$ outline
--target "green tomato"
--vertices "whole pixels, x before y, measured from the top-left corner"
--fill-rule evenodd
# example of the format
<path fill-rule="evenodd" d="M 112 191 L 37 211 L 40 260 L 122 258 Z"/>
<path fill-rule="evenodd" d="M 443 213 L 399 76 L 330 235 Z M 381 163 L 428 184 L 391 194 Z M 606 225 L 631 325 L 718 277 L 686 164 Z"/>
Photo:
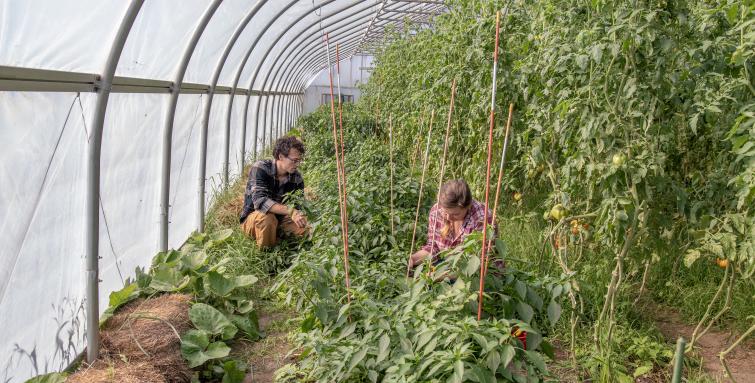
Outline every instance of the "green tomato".
<path fill-rule="evenodd" d="M 550 216 L 553 220 L 558 221 L 559 221 L 567 215 L 567 211 L 565 207 L 561 204 L 556 204 L 558 205 L 553 206 L 550 211 Z"/>
<path fill-rule="evenodd" d="M 617 153 L 613 155 L 612 160 L 612 164 L 617 167 L 621 167 L 625 162 L 626 160 L 626 156 L 622 153 Z"/>

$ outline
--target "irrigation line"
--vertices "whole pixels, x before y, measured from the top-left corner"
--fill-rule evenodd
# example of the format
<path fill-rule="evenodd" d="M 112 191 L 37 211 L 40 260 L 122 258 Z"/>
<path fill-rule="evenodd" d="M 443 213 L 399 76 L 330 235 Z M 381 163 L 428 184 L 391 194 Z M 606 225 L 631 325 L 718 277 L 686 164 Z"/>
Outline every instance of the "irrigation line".
<path fill-rule="evenodd" d="M 441 160 L 441 164 L 439 176 L 438 187 L 438 191 L 436 194 L 436 203 L 439 207 L 440 199 L 440 191 L 445 173 L 445 168 L 448 146 L 449 136 L 451 125 L 452 115 L 454 104 L 454 99 L 456 88 L 456 79 L 452 80 L 451 93 L 448 115 L 447 118 L 447 126 L 445 134 L 443 154 Z M 435 239 L 431 243 L 431 247 L 430 256 L 432 257 L 435 245 Z"/>
<path fill-rule="evenodd" d="M 328 68 L 331 104 L 331 110 L 333 139 L 336 161 L 339 197 L 339 202 L 341 225 L 344 254 L 344 265 L 345 277 L 347 300 L 349 304 L 351 303 L 350 292 L 349 263 L 348 256 L 348 238 L 346 238 L 344 215 L 345 206 L 343 204 L 343 192 L 341 176 L 341 161 L 340 161 L 338 140 L 334 98 L 332 66 L 330 61 L 329 48 L 329 42 L 328 35 L 326 32 L 324 37 L 326 48 L 326 55 L 328 64 Z"/>
<path fill-rule="evenodd" d="M 483 226 L 483 230 L 482 247 L 480 259 L 480 280 L 479 287 L 478 310 L 477 317 L 478 321 L 481 319 L 485 276 L 486 253 L 489 197 L 490 185 L 491 161 L 493 132 L 495 124 L 495 106 L 498 58 L 499 33 L 500 25 L 500 10 L 496 15 L 496 19 L 495 42 L 493 58 L 492 89 L 492 93 L 490 115 L 489 135 L 487 155 L 486 183 L 485 200 L 485 208 Z"/>
<path fill-rule="evenodd" d="M 495 196 L 494 201 L 493 215 L 492 222 L 496 224 L 497 211 L 503 175 L 505 164 L 505 160 L 509 139 L 510 128 L 512 123 L 513 109 L 513 103 L 510 102 L 506 127 L 503 147 L 502 149 L 500 163 Z M 484 274 L 486 277 L 489 264 L 489 257 L 486 257 L 485 263 Z M 490 250 L 493 239 L 491 238 L 487 244 L 487 248 Z"/>
<path fill-rule="evenodd" d="M 408 262 L 407 263 L 407 277 L 409 277 L 412 263 L 411 257 L 415 242 L 417 225 L 418 223 L 419 211 L 421 204 L 423 190 L 425 177 L 427 168 L 429 151 L 431 139 L 431 135 L 435 112 L 432 109 L 428 131 L 426 148 L 422 168 L 422 173 L 419 192 L 417 205 L 415 214 L 415 218 Z"/>

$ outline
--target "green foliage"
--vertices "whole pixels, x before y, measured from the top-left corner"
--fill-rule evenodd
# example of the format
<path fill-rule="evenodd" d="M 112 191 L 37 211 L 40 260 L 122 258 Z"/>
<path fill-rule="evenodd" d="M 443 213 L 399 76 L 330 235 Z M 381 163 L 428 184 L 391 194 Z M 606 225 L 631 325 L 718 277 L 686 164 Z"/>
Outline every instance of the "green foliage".
<path fill-rule="evenodd" d="M 57 373 L 55 372 L 37 376 L 30 379 L 24 383 L 62 383 L 66 381 L 67 374 L 61 373 Z"/>
<path fill-rule="evenodd" d="M 181 249 L 158 253 L 153 259 L 148 274 L 137 268 L 135 281 L 127 283 L 122 290 L 111 293 L 109 307 L 102 316 L 102 324 L 121 306 L 139 297 L 171 292 L 191 294 L 195 301 L 189 311 L 189 317 L 195 328 L 181 335 L 181 352 L 191 368 L 202 367 L 201 374 L 206 379 L 221 379 L 225 382 L 242 382 L 245 370 L 244 364 L 229 358 L 230 348 L 227 343 L 241 333 L 248 340 L 256 340 L 262 337 L 254 305 L 245 291 L 258 281 L 258 277 L 248 274 L 237 274 L 237 269 L 227 267 L 235 261 L 229 254 L 225 254 L 228 245 L 237 240 L 233 230 L 225 229 L 202 234 L 194 233 Z"/>
<path fill-rule="evenodd" d="M 693 290 L 710 292 L 723 273 L 711 261 L 727 259 L 738 274 L 732 308 L 738 327 L 749 328 L 748 307 L 752 307 L 755 260 L 752 201 L 755 197 L 755 113 L 752 60 L 755 43 L 755 5 L 750 1 L 671 1 L 623 2 L 556 0 L 526 2 L 459 0 L 450 2 L 450 12 L 434 19 L 433 29 L 395 31 L 398 38 L 377 54 L 375 71 L 364 89 L 367 107 L 381 116 L 377 125 L 384 135 L 387 116 L 392 116 L 397 151 L 419 161 L 417 137 L 425 136 L 431 109 L 443 117 L 448 106 L 452 79 L 458 83 L 446 174 L 470 181 L 474 195 L 482 195 L 484 185 L 495 12 L 504 9 L 497 90 L 497 125 L 493 150 L 497 154 L 503 141 L 505 114 L 509 103 L 515 103 L 513 134 L 503 185 L 507 195 L 522 192 L 526 202 L 505 200 L 501 214 L 514 212 L 521 217 L 539 216 L 561 203 L 573 216 L 583 216 L 573 230 L 561 222 L 540 222 L 537 242 L 530 242 L 530 251 L 521 249 L 523 266 L 537 258 L 537 271 L 570 275 L 574 299 L 571 309 L 580 311 L 575 319 L 588 325 L 597 318 L 597 364 L 605 367 L 598 376 L 610 380 L 624 360 L 613 360 L 611 331 L 618 326 L 616 318 L 632 312 L 637 286 L 644 283 L 645 265 L 649 265 L 647 285 L 674 290 L 657 294 L 676 305 L 680 299 L 674 285 L 701 285 Z M 443 134 L 431 137 L 430 180 L 438 177 Z M 516 304 L 518 315 L 529 316 L 532 305 Z M 607 287 L 617 295 L 606 300 Z M 692 269 L 678 269 L 685 263 Z"/>
<path fill-rule="evenodd" d="M 430 272 L 430 265 L 420 265 L 413 279 L 405 279 L 406 262 L 410 249 L 419 185 L 408 158 L 400 156 L 395 157 L 393 216 L 389 204 L 389 160 L 385 136 L 363 107 L 348 105 L 344 112 L 349 224 L 350 302 L 345 297 L 343 261 L 332 136 L 327 110 L 322 109 L 301 119 L 299 124 L 307 146 L 307 159 L 301 168 L 306 183 L 314 192 L 307 209 L 312 229 L 311 238 L 301 243 L 289 268 L 277 276 L 273 289 L 281 298 L 297 307 L 303 318 L 295 342 L 304 350 L 298 363 L 281 369 L 277 375 L 278 381 L 474 381 L 472 382 L 542 380 L 547 374 L 542 353 L 552 354 L 552 347 L 539 335 L 558 320 L 565 279 L 541 278 L 509 268 L 491 267 L 485 290 L 484 320 L 476 320 L 481 244 L 481 233 L 470 235 L 460 247 L 440 254 L 442 261 Z M 427 212 L 434 201 L 435 180 L 425 189 L 421 211 Z M 427 215 L 421 213 L 416 246 L 424 240 Z M 512 333 L 517 328 L 528 332 L 528 351 Z M 515 310 L 517 304 L 532 310 L 523 316 Z M 506 245 L 498 240 L 496 247 L 503 253 Z M 516 295 L 516 285 L 525 290 L 522 296 Z"/>

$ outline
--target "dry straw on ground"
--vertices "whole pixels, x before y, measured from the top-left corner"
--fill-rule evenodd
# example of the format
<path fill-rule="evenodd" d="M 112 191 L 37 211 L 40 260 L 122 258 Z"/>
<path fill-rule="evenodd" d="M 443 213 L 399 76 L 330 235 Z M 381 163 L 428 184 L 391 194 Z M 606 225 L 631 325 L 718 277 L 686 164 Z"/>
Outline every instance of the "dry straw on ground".
<path fill-rule="evenodd" d="M 130 303 L 118 311 L 105 325 L 101 330 L 102 352 L 102 360 L 82 369 L 68 379 L 72 382 L 161 382 L 178 383 L 191 381 L 192 372 L 180 354 L 180 335 L 192 327 L 188 317 L 189 303 L 191 299 L 190 295 L 170 294 L 146 300 L 141 299 Z"/>
<path fill-rule="evenodd" d="M 128 363 L 121 361 L 98 361 L 90 366 L 84 367 L 75 374 L 67 378 L 66 383 L 117 383 L 163 383 L 168 382 L 158 370 L 148 362 Z"/>

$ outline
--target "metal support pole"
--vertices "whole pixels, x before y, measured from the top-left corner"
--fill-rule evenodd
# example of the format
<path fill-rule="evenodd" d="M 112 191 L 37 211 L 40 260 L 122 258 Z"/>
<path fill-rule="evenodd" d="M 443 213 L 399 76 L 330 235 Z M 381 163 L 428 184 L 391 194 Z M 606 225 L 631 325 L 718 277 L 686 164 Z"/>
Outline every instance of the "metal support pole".
<path fill-rule="evenodd" d="M 266 60 L 271 51 L 285 34 L 292 29 L 293 26 L 303 19 L 311 14 L 310 12 L 305 12 L 283 28 L 282 30 L 271 44 L 269 44 L 268 48 L 257 65 L 251 79 L 250 84 L 254 84 L 256 80 L 262 65 Z M 254 137 L 257 137 L 259 132 L 259 113 L 262 100 L 258 99 L 255 106 L 254 129 Z M 318 7 L 320 8 L 336 0 L 325 0 Z M 249 96 L 247 96 L 245 103 L 245 116 L 249 103 Z M 263 139 L 262 149 L 264 150 L 265 144 L 265 132 L 264 130 L 262 135 Z M 245 132 L 247 127 L 246 119 L 242 127 L 242 131 Z M 263 130 L 265 127 L 265 122 L 263 122 Z M 265 104 L 267 105 L 267 100 L 265 100 Z M 264 85 L 263 87 L 260 89 L 264 89 Z M 270 135 L 272 137 L 272 131 Z"/>
<path fill-rule="evenodd" d="M 266 126 L 266 116 L 262 116 L 262 123 L 263 127 Z M 264 84 L 267 80 L 267 77 L 273 72 L 268 72 L 268 73 L 264 82 L 263 80 L 263 87 L 264 89 Z M 260 104 L 258 102 L 257 105 L 256 105 L 258 113 L 259 113 Z M 311 54 L 315 54 L 314 50 Z M 330 55 L 328 55 L 328 60 L 330 57 Z M 353 37 L 356 38 L 356 37 L 357 36 Z M 258 117 L 259 119 L 259 114 Z"/>
<path fill-rule="evenodd" d="M 281 97 L 278 101 L 277 111 L 278 119 L 278 128 L 280 136 L 286 135 L 285 112 L 285 105 L 286 101 L 285 97 Z"/>
<path fill-rule="evenodd" d="M 102 141 L 105 118 L 113 77 L 123 49 L 133 24 L 145 0 L 132 0 L 120 25 L 110 50 L 100 82 L 95 109 L 91 126 L 91 136 L 88 149 L 87 165 L 86 224 L 86 283 L 87 349 L 87 360 L 90 364 L 98 357 L 99 351 L 99 228 L 100 168 Z"/>
<path fill-rule="evenodd" d="M 276 84 L 273 89 L 280 87 L 281 82 L 288 83 L 289 81 L 278 77 L 278 73 L 288 73 L 288 78 L 292 78 L 291 74 L 297 72 L 287 70 L 293 65 L 296 67 L 306 66 L 307 61 L 299 58 L 306 57 L 311 57 L 314 53 L 317 60 L 321 58 L 320 52 L 315 48 L 319 48 L 320 39 L 309 40 L 313 37 L 322 33 L 318 30 L 301 40 L 293 49 L 288 49 L 293 40 L 288 43 L 286 47 L 282 51 L 287 52 L 282 60 L 284 64 L 280 65 L 272 64 L 276 69 L 272 82 Z M 362 24 L 362 19 L 368 17 L 371 21 L 374 16 L 372 11 L 365 15 L 353 20 L 353 17 L 367 10 L 371 10 L 374 5 L 369 5 L 321 26 L 323 29 L 327 29 L 345 19 L 352 19 L 351 21 L 330 31 L 330 35 L 334 38 L 341 37 L 341 32 L 345 27 L 344 39 L 346 39 L 351 40 L 352 36 L 361 34 L 361 29 L 356 27 L 350 27 L 356 23 L 357 25 Z M 354 5 L 337 10 L 334 14 L 341 15 L 348 8 Z M 414 5 L 409 5 L 406 11 L 417 7 Z M 334 15 L 323 16 L 323 20 L 328 19 Z M 303 49 L 298 48 L 305 42 L 308 42 Z M 288 57 L 295 52 L 294 58 L 289 60 Z M 276 60 L 281 60 L 281 56 L 277 56 Z M 340 43 L 345 47 L 345 40 Z M 266 79 L 263 84 L 267 83 Z"/>
<path fill-rule="evenodd" d="M 160 196 L 159 252 L 164 252 L 168 250 L 169 230 L 169 208 L 171 161 L 172 139 L 174 121 L 177 104 L 184 76 L 188 65 L 195 48 L 207 25 L 222 1 L 223 0 L 214 0 L 207 8 L 202 17 L 195 27 L 193 33 L 189 42 L 185 48 L 182 56 L 177 68 L 173 82 L 173 87 L 169 101 L 163 129 Z"/>
<path fill-rule="evenodd" d="M 679 337 L 677 341 L 676 350 L 674 357 L 674 367 L 672 379 L 672 383 L 680 383 L 682 378 L 683 368 L 684 353 L 686 342 L 683 337 Z"/>
<path fill-rule="evenodd" d="M 288 43 L 285 48 L 281 49 L 281 51 L 288 52 L 286 56 L 286 61 L 285 61 L 287 67 L 296 60 L 287 60 L 287 59 L 291 52 L 300 52 L 296 49 L 287 49 L 296 39 L 292 39 Z M 346 10 L 356 5 L 355 3 L 335 11 L 322 18 L 324 20 L 336 15 L 340 15 Z M 326 28 L 349 17 L 357 14 L 369 8 L 368 6 L 367 8 L 363 8 L 349 15 L 342 17 L 337 20 L 321 27 Z M 263 118 L 263 129 L 266 129 L 267 124 L 266 121 L 266 114 L 260 116 L 259 112 L 261 100 L 258 100 L 256 107 L 256 117 L 258 121 L 260 117 Z M 276 76 L 281 67 L 282 66 L 276 65 L 281 56 L 277 56 L 275 64 L 270 67 L 276 67 Z M 262 88 L 264 88 L 268 78 L 272 70 L 266 74 L 266 78 L 263 82 Z M 305 31 L 314 26 L 318 26 L 320 23 L 314 23 L 306 28 Z M 263 148 L 264 146 L 266 130 L 264 130 L 262 135 L 263 141 Z M 266 54 L 262 61 L 263 63 L 266 59 L 267 55 Z M 306 39 L 310 38 L 315 34 L 311 34 Z M 301 40 L 297 46 L 298 47 L 304 40 Z M 355 22 L 352 21 L 346 24 L 352 24 Z M 265 99 L 265 105 L 269 102 Z M 255 125 L 255 129 L 258 129 L 258 125 Z M 293 23 L 298 23 L 299 19 Z M 344 27 L 344 26 L 337 28 L 340 29 Z M 263 110 L 267 110 L 266 106 Z M 272 137 L 272 131 L 270 135 Z M 320 31 L 314 32 L 319 33 Z"/>
<path fill-rule="evenodd" d="M 243 20 L 241 20 L 232 36 L 226 44 L 223 53 L 216 64 L 206 102 L 205 101 L 202 117 L 202 125 L 200 130 L 199 149 L 198 181 L 197 188 L 198 192 L 197 227 L 197 232 L 204 232 L 205 216 L 205 191 L 206 171 L 207 153 L 208 129 L 210 114 L 215 91 L 219 78 L 221 72 L 230 53 L 238 38 L 251 20 L 266 2 L 266 0 L 260 0 L 252 7 Z M 249 95 L 253 91 L 249 89 Z"/>
<path fill-rule="evenodd" d="M 249 47 L 237 70 L 231 89 L 231 95 L 226 113 L 226 121 L 224 134 L 223 157 L 223 169 L 222 174 L 224 187 L 228 185 L 229 152 L 230 146 L 230 123 L 235 93 L 243 70 L 250 56 L 262 37 L 273 24 L 289 9 L 298 2 L 296 0 L 292 0 L 273 17 L 269 19 L 268 23 L 261 29 L 255 39 Z M 246 119 L 246 115 L 248 110 L 245 105 L 243 116 L 242 129 L 241 135 L 242 141 L 240 144 L 242 153 L 245 153 Z M 251 95 L 251 91 L 246 98 L 246 102 L 248 105 L 248 100 Z"/>
<path fill-rule="evenodd" d="M 287 124 L 287 134 L 292 129 L 293 123 L 293 97 L 289 96 L 287 98 L 286 112 Z"/>
<path fill-rule="evenodd" d="M 324 69 L 326 60 L 322 57 L 321 52 L 317 51 L 316 46 L 312 46 L 307 50 L 306 54 L 299 59 L 292 69 L 288 70 L 286 78 L 281 80 L 284 84 L 278 86 L 286 89 L 293 87 L 303 86 L 309 77 L 299 78 L 305 73 L 316 68 L 316 73 Z M 356 33 L 346 34 L 340 41 L 342 47 L 347 48 L 358 47 L 359 40 L 360 36 Z M 304 82 L 298 86 L 291 83 Z"/>

